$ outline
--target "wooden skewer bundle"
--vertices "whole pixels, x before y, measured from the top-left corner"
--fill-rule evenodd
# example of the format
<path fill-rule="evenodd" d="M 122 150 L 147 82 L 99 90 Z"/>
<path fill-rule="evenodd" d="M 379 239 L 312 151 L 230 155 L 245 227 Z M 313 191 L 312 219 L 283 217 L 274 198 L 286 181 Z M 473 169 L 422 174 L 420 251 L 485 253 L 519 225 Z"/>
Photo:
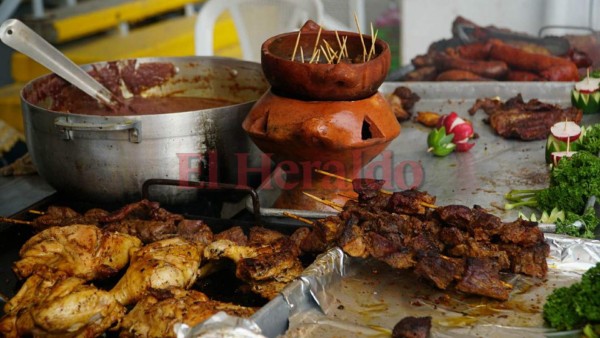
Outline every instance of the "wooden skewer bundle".
<path fill-rule="evenodd" d="M 335 31 L 336 39 L 338 44 L 339 50 L 337 51 L 331 46 L 329 42 L 323 39 L 321 44 L 320 36 L 321 36 L 322 27 L 319 27 L 312 54 L 308 63 L 320 63 L 321 51 L 328 64 L 336 64 L 345 59 L 349 59 L 349 55 L 347 49 L 347 36 L 340 38 L 337 30 Z M 354 15 L 355 21 L 362 45 L 363 49 L 362 61 L 366 62 L 375 56 L 375 43 L 377 39 L 378 31 L 374 30 L 372 22 L 371 25 L 371 45 L 368 50 L 362 34 L 356 13 Z M 304 63 L 304 53 L 302 47 L 300 46 L 301 34 L 299 30 L 296 40 L 292 55 L 290 60 L 295 61 L 298 49 L 300 50 L 301 58 L 301 62 Z"/>

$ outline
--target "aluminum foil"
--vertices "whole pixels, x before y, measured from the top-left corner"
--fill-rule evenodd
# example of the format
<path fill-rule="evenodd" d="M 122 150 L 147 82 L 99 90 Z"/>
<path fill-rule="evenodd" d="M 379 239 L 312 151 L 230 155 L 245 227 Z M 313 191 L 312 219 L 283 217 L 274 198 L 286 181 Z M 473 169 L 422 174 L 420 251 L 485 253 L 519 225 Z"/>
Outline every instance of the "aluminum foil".
<path fill-rule="evenodd" d="M 288 323 L 274 323 L 264 319 L 278 314 L 264 309 L 253 317 L 254 321 L 273 327 L 287 328 L 278 332 L 272 331 L 266 336 L 303 337 L 389 337 L 395 324 L 405 316 L 432 316 L 432 337 L 483 337 L 500 336 L 505 337 L 568 336 L 569 333 L 558 333 L 544 326 L 542 308 L 547 295 L 555 288 L 569 285 L 580 280 L 581 274 L 600 261 L 600 241 L 579 239 L 560 235 L 546 235 L 546 241 L 550 244 L 549 271 L 545 280 L 520 275 L 507 274 L 502 277 L 515 286 L 509 301 L 503 302 L 476 296 L 468 296 L 450 290 L 442 291 L 420 281 L 410 270 L 395 270 L 380 262 L 349 257 L 340 248 L 335 248 L 320 256 L 303 274 L 301 278 L 284 289 L 283 295 L 270 303 L 266 308 L 277 309 L 286 309 Z"/>
<path fill-rule="evenodd" d="M 191 327 L 185 324 L 179 323 L 174 326 L 177 338 L 194 338 L 198 337 L 209 338 L 265 338 L 260 329 L 253 321 L 246 319 L 228 315 L 224 312 L 219 312 L 197 326 Z"/>

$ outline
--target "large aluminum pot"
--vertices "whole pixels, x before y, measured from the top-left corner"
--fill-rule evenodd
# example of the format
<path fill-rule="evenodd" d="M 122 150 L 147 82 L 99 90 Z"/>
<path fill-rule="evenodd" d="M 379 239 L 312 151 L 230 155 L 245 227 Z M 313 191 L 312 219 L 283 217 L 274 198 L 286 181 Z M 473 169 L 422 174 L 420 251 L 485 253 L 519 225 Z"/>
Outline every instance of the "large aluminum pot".
<path fill-rule="evenodd" d="M 238 177 L 239 166 L 246 168 L 261 168 L 261 154 L 241 128 L 241 124 L 252 105 L 267 89 L 268 85 L 263 76 L 260 64 L 233 59 L 213 57 L 182 57 L 178 58 L 151 58 L 137 59 L 137 63 L 156 62 L 171 62 L 177 69 L 176 76 L 146 92 L 163 95 L 198 96 L 208 98 L 226 99 L 237 103 L 223 107 L 184 112 L 157 114 L 140 114 L 124 116 L 104 116 L 68 113 L 48 110 L 52 102 L 52 87 L 44 86 L 53 75 L 43 76 L 32 81 L 23 88 L 21 98 L 28 149 L 40 175 L 58 191 L 85 200 L 101 202 L 127 202 L 140 199 L 142 183 L 147 179 L 160 178 L 183 180 L 207 180 L 232 183 L 246 183 L 247 177 Z M 186 202 L 190 196 L 181 197 L 181 189 L 160 189 L 153 197 L 157 200 L 170 203 Z M 105 67 L 107 63 L 99 63 L 83 67 L 88 70 Z"/>

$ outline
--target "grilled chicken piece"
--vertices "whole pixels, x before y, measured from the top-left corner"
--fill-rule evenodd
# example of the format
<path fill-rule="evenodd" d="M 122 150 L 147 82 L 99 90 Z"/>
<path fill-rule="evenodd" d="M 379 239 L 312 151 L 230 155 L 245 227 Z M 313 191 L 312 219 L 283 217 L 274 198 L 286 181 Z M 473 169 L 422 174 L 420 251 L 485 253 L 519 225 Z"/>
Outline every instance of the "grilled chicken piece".
<path fill-rule="evenodd" d="M 135 248 L 139 248 L 142 244 L 138 238 L 129 235 L 104 231 L 93 225 L 79 225 L 59 227 L 51 227 L 33 236 L 24 244 L 19 252 L 21 259 L 13 264 L 13 269 L 18 276 L 22 278 L 30 276 L 35 270 L 43 266 L 66 272 L 68 275 L 78 277 L 87 280 L 92 280 L 104 278 L 114 275 L 129 263 L 129 250 Z"/>
<path fill-rule="evenodd" d="M 124 275 L 110 291 L 121 304 L 127 305 L 140 300 L 149 289 L 165 289 L 173 287 L 189 288 L 195 281 L 201 260 L 201 254 L 196 245 L 182 238 L 175 237 L 148 244 L 141 248 L 132 250 L 130 264 Z"/>
<path fill-rule="evenodd" d="M 69 277 L 65 272 L 59 271 L 52 272 L 44 267 L 28 278 L 15 296 L 4 307 L 6 314 L 0 321 L 0 332 L 6 337 L 19 337 L 23 336 L 46 337 L 97 337 L 123 318 L 126 309 L 108 292 L 86 284 L 85 280 L 75 277 Z"/>
<path fill-rule="evenodd" d="M 217 240 L 207 246 L 204 251 L 204 257 L 209 260 L 215 260 L 227 258 L 235 262 L 236 268 L 236 276 L 250 285 L 253 292 L 257 293 L 268 299 L 276 297 L 283 287 L 301 274 L 303 268 L 298 257 L 300 251 L 294 241 L 288 237 L 265 229 L 260 228 L 251 230 L 247 245 L 240 245 L 228 239 Z"/>
<path fill-rule="evenodd" d="M 174 288 L 160 292 L 152 291 L 138 302 L 135 306 L 125 317 L 121 323 L 120 337 L 145 337 L 149 338 L 176 337 L 174 330 L 174 323 L 184 323 L 191 327 L 199 324 L 218 312 L 223 311 L 231 315 L 241 317 L 250 317 L 256 309 L 211 300 L 203 293 L 193 290 L 186 290 L 178 288 Z"/>

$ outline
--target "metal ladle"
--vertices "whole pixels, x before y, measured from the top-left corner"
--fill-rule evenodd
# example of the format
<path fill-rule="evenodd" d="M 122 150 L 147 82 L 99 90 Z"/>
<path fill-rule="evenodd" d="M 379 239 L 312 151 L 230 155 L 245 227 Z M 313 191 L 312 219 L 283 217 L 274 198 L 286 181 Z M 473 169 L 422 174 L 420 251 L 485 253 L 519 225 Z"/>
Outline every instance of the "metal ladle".
<path fill-rule="evenodd" d="M 15 19 L 8 19 L 1 24 L 0 29 L 0 40 L 10 47 L 26 55 L 47 68 L 73 85 L 112 109 L 119 105 L 119 101 L 112 92 L 111 92 L 53 46 L 19 20 Z"/>

